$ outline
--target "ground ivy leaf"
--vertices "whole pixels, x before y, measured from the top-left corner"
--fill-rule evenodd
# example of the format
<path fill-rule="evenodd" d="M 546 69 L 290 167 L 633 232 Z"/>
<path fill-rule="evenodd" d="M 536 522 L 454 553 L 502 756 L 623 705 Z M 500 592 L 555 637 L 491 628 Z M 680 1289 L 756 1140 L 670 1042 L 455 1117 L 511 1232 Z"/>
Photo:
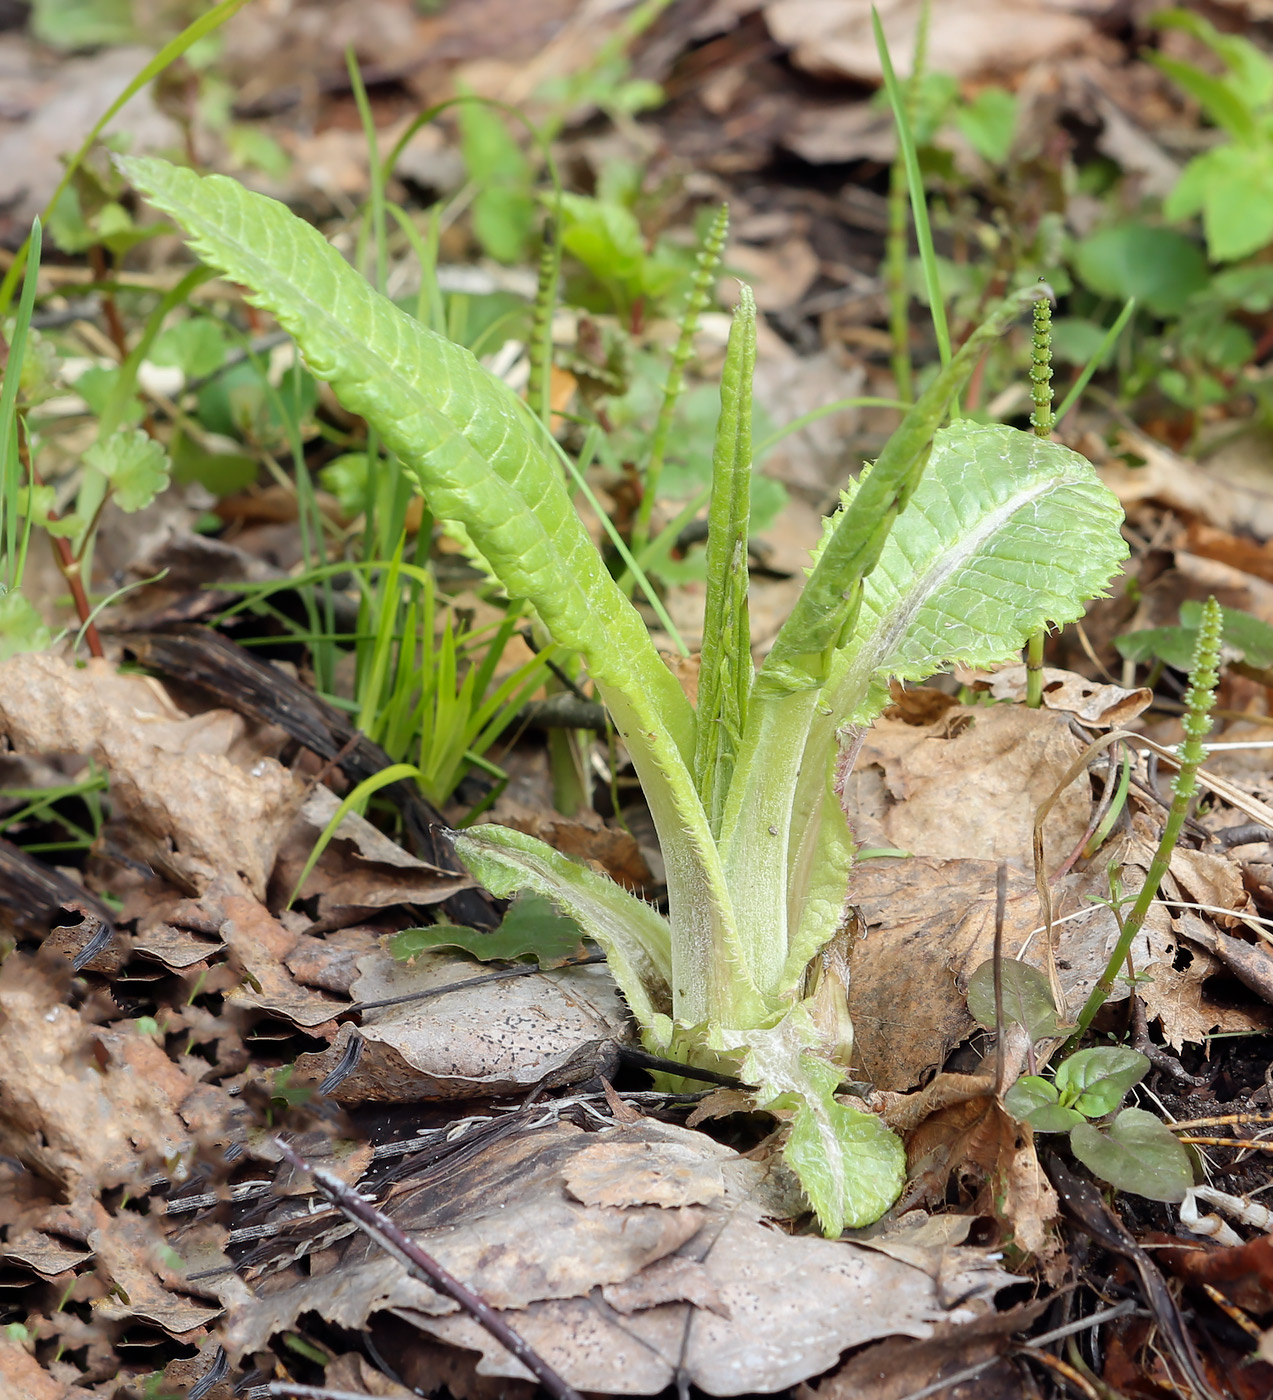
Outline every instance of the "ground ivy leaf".
<path fill-rule="evenodd" d="M 170 472 L 169 460 L 162 446 L 140 429 L 132 429 L 118 432 L 92 446 L 85 454 L 84 461 L 110 480 L 115 503 L 126 513 L 133 513 L 149 505 L 168 484 Z"/>
<path fill-rule="evenodd" d="M 1185 1149 L 1162 1121 L 1144 1110 L 1127 1108 L 1104 1131 L 1084 1121 L 1071 1131 L 1070 1144 L 1075 1157 L 1097 1176 L 1118 1189 L 1169 1203 L 1181 1202 L 1193 1184 L 1193 1171 Z"/>
<path fill-rule="evenodd" d="M 51 645 L 53 638 L 52 633 L 35 607 L 25 596 L 16 590 L 0 591 L 0 663 L 20 653 L 46 650 Z"/>

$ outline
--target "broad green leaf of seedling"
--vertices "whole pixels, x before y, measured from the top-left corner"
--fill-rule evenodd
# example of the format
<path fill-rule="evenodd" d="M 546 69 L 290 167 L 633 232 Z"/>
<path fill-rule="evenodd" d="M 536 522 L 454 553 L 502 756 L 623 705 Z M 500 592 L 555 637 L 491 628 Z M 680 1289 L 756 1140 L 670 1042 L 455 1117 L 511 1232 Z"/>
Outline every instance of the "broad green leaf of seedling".
<path fill-rule="evenodd" d="M 1141 1080 L 1148 1071 L 1150 1062 L 1143 1054 L 1124 1046 L 1108 1046 L 1079 1051 L 1067 1057 L 1056 1069 L 1055 1082 L 1061 1104 L 1075 1109 L 1086 1118 L 1098 1118 L 1113 1112 L 1129 1089 Z"/>
<path fill-rule="evenodd" d="M 1057 1035 L 1060 1030 L 1055 1006 L 1047 979 L 1040 971 L 1016 959 L 1003 959 L 1001 965 L 1003 1012 L 1006 1021 L 1024 1027 L 1033 1041 Z M 977 968 L 969 978 L 967 997 L 969 1012 L 985 1029 L 995 1029 L 996 1022 L 993 960 L 988 960 Z"/>
<path fill-rule="evenodd" d="M 1108 1128 L 1101 1129 L 1085 1122 L 1072 1128 L 1070 1143 L 1074 1156 L 1096 1175 L 1117 1189 L 1141 1195 L 1149 1199 L 1175 1203 L 1180 1202 L 1194 1183 L 1192 1167 L 1186 1150 L 1162 1121 L 1144 1110 L 1129 1108 L 1122 1111 Z"/>
<path fill-rule="evenodd" d="M 167 454 L 161 445 L 138 428 L 118 432 L 89 448 L 84 455 L 86 465 L 99 471 L 110 483 L 113 499 L 120 509 L 127 513 L 133 513 L 146 507 L 167 487 L 170 476 L 170 464 Z"/>

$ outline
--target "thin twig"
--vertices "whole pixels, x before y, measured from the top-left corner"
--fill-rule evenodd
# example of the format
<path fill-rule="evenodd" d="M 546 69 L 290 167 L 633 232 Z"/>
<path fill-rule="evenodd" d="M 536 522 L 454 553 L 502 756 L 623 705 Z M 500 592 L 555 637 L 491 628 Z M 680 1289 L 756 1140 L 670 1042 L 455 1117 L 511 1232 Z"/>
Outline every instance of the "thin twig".
<path fill-rule="evenodd" d="M 1081 1331 L 1088 1330 L 1128 1315 L 1137 1310 L 1138 1300 L 1129 1298 L 1115 1306 L 1065 1325 L 1022 1343 L 1023 1349 L 1036 1350 Z M 921 1400 L 977 1377 L 999 1362 L 1000 1356 L 995 1357 L 934 1382 L 905 1396 L 902 1400 Z"/>
<path fill-rule="evenodd" d="M 392 1221 L 330 1171 L 307 1164 L 282 1137 L 273 1140 L 284 1159 L 296 1169 L 310 1173 L 318 1191 L 388 1253 L 402 1263 L 409 1273 L 455 1301 L 537 1378 L 556 1400 L 582 1400 L 579 1394 L 509 1326 L 488 1303 L 457 1280 Z"/>

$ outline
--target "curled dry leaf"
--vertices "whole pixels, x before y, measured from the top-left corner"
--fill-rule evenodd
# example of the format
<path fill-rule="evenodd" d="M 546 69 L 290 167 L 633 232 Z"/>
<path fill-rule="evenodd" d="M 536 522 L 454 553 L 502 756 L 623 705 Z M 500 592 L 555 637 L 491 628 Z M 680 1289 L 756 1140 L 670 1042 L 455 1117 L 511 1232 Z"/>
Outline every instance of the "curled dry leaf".
<path fill-rule="evenodd" d="M 359 1063 L 332 1093 L 340 1102 L 393 1102 L 515 1092 L 541 1082 L 574 1083 L 595 1073 L 597 1051 L 630 1034 L 627 1012 L 611 976 L 603 965 L 568 967 L 469 986 L 461 985 L 489 975 L 492 969 L 450 949 L 423 953 L 406 964 L 380 948 L 358 960 L 359 975 L 350 990 L 357 1002 L 374 1002 L 461 984 L 453 991 L 364 1012 L 362 1028 L 344 1027 L 329 1052 L 299 1057 L 296 1070 L 304 1080 L 321 1079 L 339 1064 L 351 1038 L 360 1037 L 363 1043 Z"/>
<path fill-rule="evenodd" d="M 1043 667 L 1043 708 L 1073 715 L 1085 725 L 1095 728 L 1124 728 L 1153 702 L 1153 692 L 1147 688 L 1128 689 L 1112 684 L 1095 682 L 1075 673 L 1052 667 Z M 966 684 L 987 690 L 995 700 L 1025 701 L 1028 669 L 1020 663 L 992 671 L 961 671 L 957 678 Z"/>
<path fill-rule="evenodd" d="M 321 921 L 340 908 L 380 909 L 397 904 L 434 905 L 474 883 L 467 877 L 444 872 L 406 851 L 357 813 L 347 812 L 297 896 L 301 900 L 317 899 L 317 915 Z M 280 849 L 271 884 L 281 903 L 289 897 L 321 833 L 326 829 L 339 807 L 339 798 L 321 784 L 310 793 Z"/>
<path fill-rule="evenodd" d="M 245 741 L 246 728 L 241 718 L 224 710 L 191 718 L 177 710 L 158 683 L 134 676 L 120 676 L 106 662 L 92 661 L 80 668 L 49 652 L 17 655 L 0 666 L 0 729 L 20 753 L 82 753 L 108 770 L 117 837 L 141 859 L 174 871 L 194 888 L 204 888 L 218 871 L 241 874 L 256 895 L 262 898 L 279 844 L 301 799 L 298 782 L 272 757 L 253 753 Z"/>
<path fill-rule="evenodd" d="M 1013 706 L 983 708 L 955 706 L 926 726 L 880 718 L 865 738 L 853 772 L 845 786 L 845 808 L 856 837 L 867 845 L 899 848 L 927 856 L 1012 861 L 1029 870 L 1035 809 L 1048 797 L 1084 746 L 1070 731 L 1065 715 Z M 1084 834 L 1090 810 L 1089 783 L 1081 775 L 1063 791 L 1045 827 L 1045 849 L 1050 865 L 1060 864 Z"/>
<path fill-rule="evenodd" d="M 211 1322 L 220 1313 L 220 1307 L 182 1292 L 182 1275 L 171 1267 L 172 1253 L 154 1219 L 124 1210 L 112 1216 L 96 1201 L 93 1206 L 95 1223 L 87 1238 L 95 1253 L 98 1276 L 111 1285 L 111 1291 L 95 1303 L 94 1314 L 112 1323 L 135 1319 L 151 1323 L 174 1336 L 182 1336 Z"/>
<path fill-rule="evenodd" d="M 390 1212 L 439 1262 L 502 1311 L 520 1334 L 571 1384 L 586 1391 L 638 1395 L 659 1393 L 679 1375 L 714 1396 L 777 1391 L 828 1368 L 848 1348 L 881 1336 L 928 1337 L 939 1322 L 967 1321 L 993 1311 L 993 1295 L 1014 1280 L 981 1250 L 936 1244 L 918 1265 L 848 1242 L 785 1235 L 766 1224 L 753 1198 L 766 1169 L 699 1134 L 650 1119 L 592 1134 L 561 1122 L 491 1141 L 461 1161 L 443 1162 L 425 1182 L 409 1187 Z M 525 1378 L 528 1373 L 467 1317 L 359 1238 L 330 1272 L 277 1293 L 236 1303 L 226 1323 L 226 1344 L 236 1356 L 251 1351 L 311 1309 L 344 1326 L 359 1326 L 386 1309 L 438 1340 L 480 1355 L 478 1375 Z M 599 1202 L 629 1200 L 631 1204 L 583 1204 L 569 1183 Z M 634 1154 L 643 1163 L 637 1188 L 631 1186 Z M 686 1204 L 647 1205 L 647 1196 Z"/>

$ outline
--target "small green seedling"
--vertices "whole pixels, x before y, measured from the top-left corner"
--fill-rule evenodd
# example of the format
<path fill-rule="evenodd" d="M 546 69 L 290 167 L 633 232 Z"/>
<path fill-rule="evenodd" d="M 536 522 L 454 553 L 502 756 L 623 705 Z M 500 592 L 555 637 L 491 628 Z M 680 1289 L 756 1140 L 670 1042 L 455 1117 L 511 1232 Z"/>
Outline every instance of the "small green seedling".
<path fill-rule="evenodd" d="M 1051 1079 L 1033 1073 L 1021 1077 L 1004 1093 L 1003 1106 L 1016 1119 L 1040 1133 L 1069 1133 L 1071 1152 L 1093 1173 L 1116 1188 L 1157 1200 L 1179 1202 L 1194 1183 L 1189 1155 L 1162 1121 L 1139 1108 L 1118 1109 L 1126 1095 L 1150 1069 L 1148 1057 L 1128 1047 L 1113 1045 L 1080 1050 L 1062 1061 Z M 1035 967 L 1006 958 L 1001 965 L 1005 1022 L 1024 1025 L 1033 1043 L 1063 1033 L 1046 978 Z M 972 1016 L 989 1030 L 995 1027 L 993 962 L 981 964 L 969 979 L 968 1004 Z"/>
<path fill-rule="evenodd" d="M 525 404 L 470 356 L 377 294 L 310 225 L 225 177 L 202 177 L 154 159 L 121 162 L 137 189 L 185 229 L 199 255 L 241 284 L 297 338 L 311 370 L 372 425 L 418 482 L 436 519 L 458 522 L 508 595 L 531 604 L 547 636 L 580 655 L 638 772 L 658 833 L 667 870 L 668 915 L 532 837 L 491 824 L 459 833 L 456 847 L 475 875 L 500 896 L 528 888 L 557 902 L 601 947 L 651 1050 L 671 1059 L 732 1069 L 755 1088 L 756 1103 L 791 1118 L 785 1151 L 827 1233 L 875 1221 L 898 1196 L 906 1173 L 903 1146 L 876 1117 L 837 1098 L 851 1059 L 841 948 L 853 847 L 839 796 L 854 738 L 887 704 L 889 679 L 924 679 L 954 660 L 979 666 L 1005 660 L 1042 626 L 1074 620 L 1126 557 L 1119 505 L 1084 459 L 1061 446 L 1003 426 L 940 425 L 981 352 L 1003 335 L 1035 294 L 1032 288 L 997 305 L 932 382 L 828 523 L 803 591 L 759 669 L 753 668 L 746 601 L 754 301 L 742 294 L 723 374 L 707 552 L 708 578 L 699 704 L 691 705 L 573 509 L 554 442 Z"/>
<path fill-rule="evenodd" d="M 1163 205 L 1168 219 L 1186 219 L 1201 213 L 1209 254 L 1217 262 L 1238 260 L 1273 242 L 1273 204 L 1268 197 L 1273 188 L 1273 62 L 1251 41 L 1239 35 L 1224 35 L 1204 18 L 1185 9 L 1173 9 L 1153 16 L 1156 26 L 1183 30 L 1209 47 L 1227 70 L 1220 78 L 1184 61 L 1161 54 L 1149 54 L 1150 60 L 1190 95 L 1228 139 L 1192 158 Z"/>

